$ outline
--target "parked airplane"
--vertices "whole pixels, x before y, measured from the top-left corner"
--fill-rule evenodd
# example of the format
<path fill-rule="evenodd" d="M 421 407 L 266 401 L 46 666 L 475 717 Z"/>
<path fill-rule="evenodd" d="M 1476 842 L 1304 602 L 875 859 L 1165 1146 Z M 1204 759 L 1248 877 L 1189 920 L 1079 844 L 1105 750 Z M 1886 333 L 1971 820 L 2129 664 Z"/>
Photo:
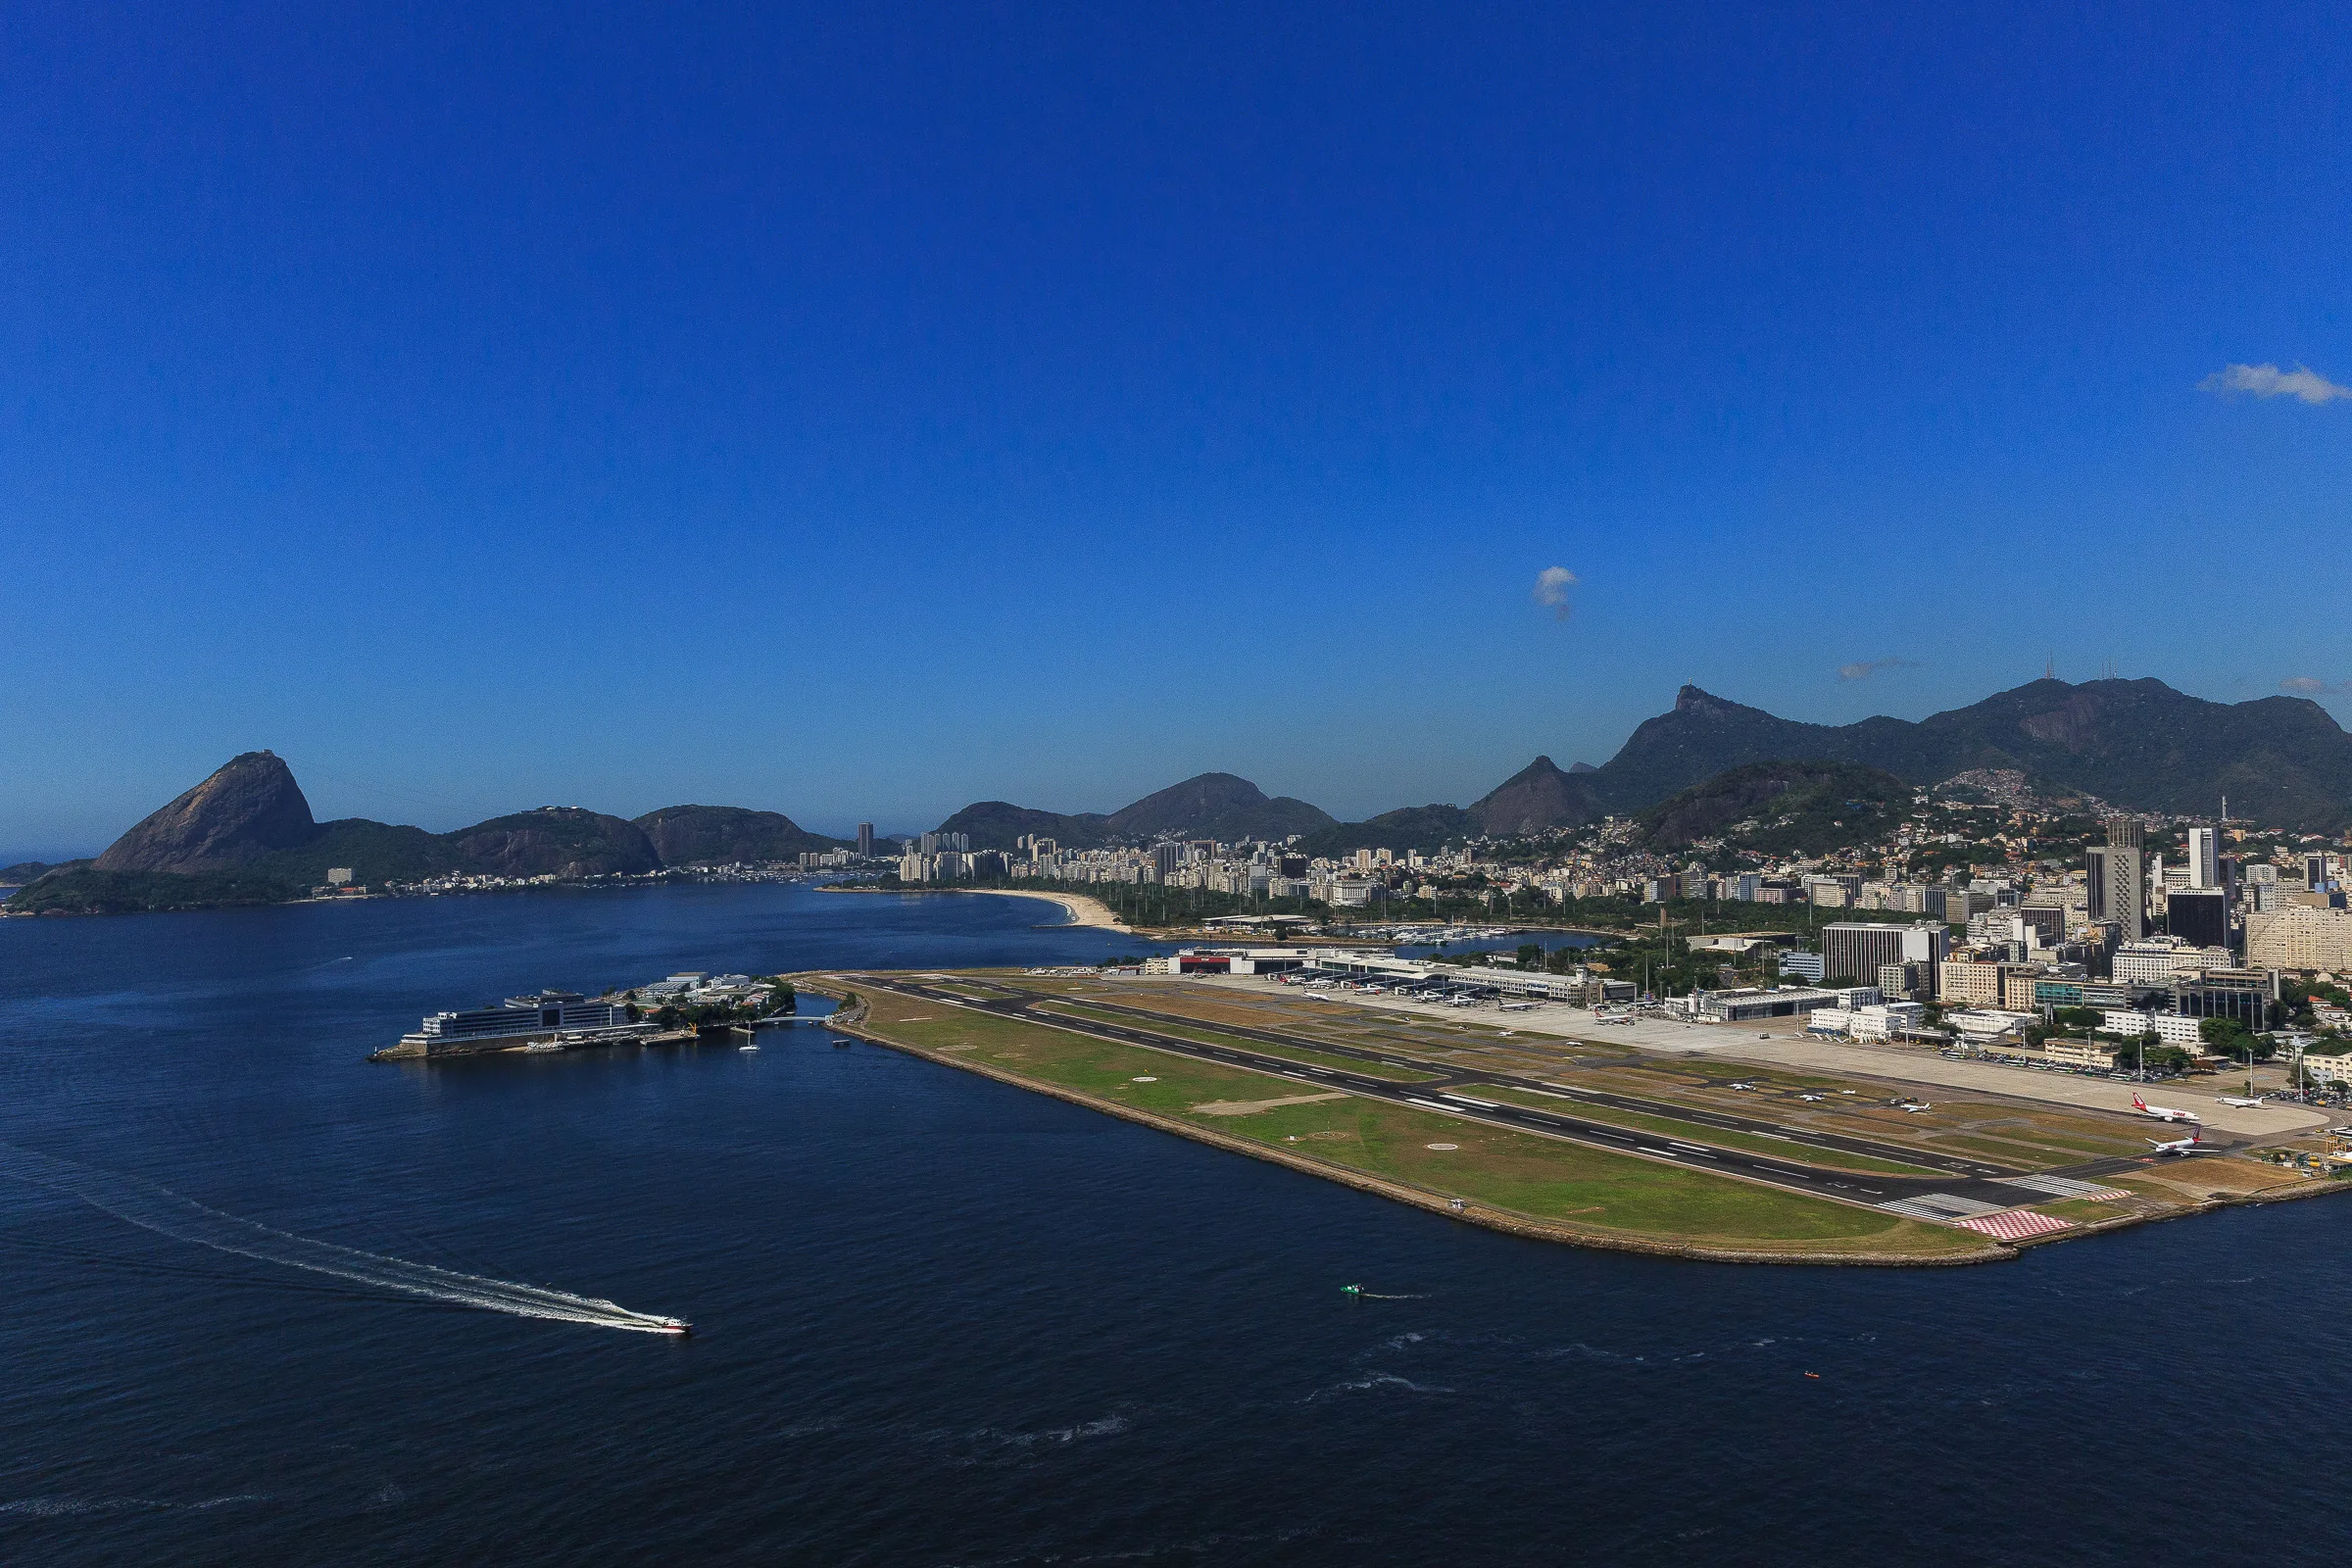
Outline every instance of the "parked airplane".
<path fill-rule="evenodd" d="M 2263 1099 L 2251 1099 L 2239 1097 L 2218 1097 L 2219 1102 L 2229 1106 L 2239 1108 L 2255 1108 L 2266 1104 Z"/>
<path fill-rule="evenodd" d="M 2158 1155 L 2183 1156 L 2200 1153 L 2219 1152 L 2214 1146 L 2202 1145 L 2200 1127 L 2185 1139 L 2168 1141 L 2146 1140 Z"/>
<path fill-rule="evenodd" d="M 2132 1097 L 2134 1110 L 2167 1122 L 2182 1121 L 2199 1122 L 2200 1118 L 2195 1113 L 2182 1109 L 2149 1105 L 2136 1093 Z"/>

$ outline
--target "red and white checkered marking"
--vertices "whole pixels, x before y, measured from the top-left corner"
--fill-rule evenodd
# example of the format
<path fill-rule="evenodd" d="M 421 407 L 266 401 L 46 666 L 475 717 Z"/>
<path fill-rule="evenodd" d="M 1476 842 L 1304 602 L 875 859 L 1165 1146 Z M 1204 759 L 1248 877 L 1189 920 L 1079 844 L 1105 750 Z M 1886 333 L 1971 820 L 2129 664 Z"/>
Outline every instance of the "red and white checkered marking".
<path fill-rule="evenodd" d="M 2016 1241 L 2073 1228 L 2070 1222 L 2028 1210 L 2018 1209 L 1958 1219 L 1950 1222 L 1962 1228 L 1967 1228 L 2006 1241 Z"/>

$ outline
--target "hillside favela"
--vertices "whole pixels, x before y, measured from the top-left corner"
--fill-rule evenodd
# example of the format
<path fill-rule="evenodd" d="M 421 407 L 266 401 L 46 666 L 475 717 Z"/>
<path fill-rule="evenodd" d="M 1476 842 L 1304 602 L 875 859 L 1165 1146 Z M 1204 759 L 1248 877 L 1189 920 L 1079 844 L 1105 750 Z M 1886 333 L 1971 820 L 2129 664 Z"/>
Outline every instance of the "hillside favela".
<path fill-rule="evenodd" d="M 2340 5 L 1775 9 L 1727 5 L 806 6 L 192 5 L 12 13 L 0 177 L 0 1564 L 831 1568 L 2135 1567 L 2331 1562 L 2352 1257 L 2352 12 Z"/>

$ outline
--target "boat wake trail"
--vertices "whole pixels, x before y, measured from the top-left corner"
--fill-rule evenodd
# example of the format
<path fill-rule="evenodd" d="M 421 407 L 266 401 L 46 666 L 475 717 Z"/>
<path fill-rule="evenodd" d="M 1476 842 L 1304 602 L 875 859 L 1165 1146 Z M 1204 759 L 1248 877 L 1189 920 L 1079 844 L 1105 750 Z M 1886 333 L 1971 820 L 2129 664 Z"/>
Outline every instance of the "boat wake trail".
<path fill-rule="evenodd" d="M 677 1320 L 629 1309 L 610 1300 L 453 1271 L 314 1240 L 213 1209 L 148 1181 L 0 1144 L 0 1175 L 69 1194 L 115 1217 L 156 1233 L 237 1255 L 301 1269 L 420 1298 L 522 1316 L 637 1332 L 677 1334 L 685 1330 Z"/>

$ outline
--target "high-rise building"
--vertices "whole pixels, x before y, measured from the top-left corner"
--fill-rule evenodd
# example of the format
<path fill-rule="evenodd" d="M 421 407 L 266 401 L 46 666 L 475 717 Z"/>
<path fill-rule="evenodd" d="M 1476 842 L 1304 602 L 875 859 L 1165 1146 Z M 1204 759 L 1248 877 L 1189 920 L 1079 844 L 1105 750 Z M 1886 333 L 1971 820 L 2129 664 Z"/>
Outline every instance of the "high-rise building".
<path fill-rule="evenodd" d="M 2270 910 L 2258 910 L 2246 920 L 2246 963 L 2257 967 L 2344 971 L 2352 966 L 2352 910 L 2305 906 L 2284 906 Z"/>
<path fill-rule="evenodd" d="M 1882 968 L 1908 962 L 1934 962 L 1941 960 L 1948 951 L 1949 931 L 1943 926 L 1927 924 L 1907 926 L 1839 921 L 1822 927 L 1824 976 L 1856 984 L 1875 984 Z"/>
<path fill-rule="evenodd" d="M 2145 935 L 2146 892 L 2144 830 L 2139 818 L 2119 814 L 2105 818 L 2106 850 L 2103 859 L 2104 907 L 2091 917 L 2117 923 L 2125 940 L 2135 941 Z"/>
<path fill-rule="evenodd" d="M 2187 834 L 2187 854 L 2188 887 L 2193 890 L 2219 889 L 2222 885 L 2219 860 L 2219 834 L 2217 829 L 2209 826 L 2191 826 Z"/>
<path fill-rule="evenodd" d="M 2021 906 L 2018 912 L 2018 919 L 2036 933 L 2036 946 L 2054 949 L 2062 944 L 2066 929 L 2064 907 L 2034 904 Z"/>
<path fill-rule="evenodd" d="M 2227 895 L 2218 887 L 2172 893 L 2167 902 L 2169 933 L 2175 937 L 2184 939 L 2198 948 L 2229 948 L 2230 944 Z"/>
<path fill-rule="evenodd" d="M 1877 982 L 1884 998 L 1890 1001 L 1931 999 L 1934 994 L 1936 964 L 1927 962 L 1904 962 L 1882 965 L 1877 976 Z"/>
<path fill-rule="evenodd" d="M 871 822 L 859 822 L 857 829 L 857 838 L 858 854 L 861 857 L 869 857 L 873 854 L 874 842 L 874 828 Z"/>

